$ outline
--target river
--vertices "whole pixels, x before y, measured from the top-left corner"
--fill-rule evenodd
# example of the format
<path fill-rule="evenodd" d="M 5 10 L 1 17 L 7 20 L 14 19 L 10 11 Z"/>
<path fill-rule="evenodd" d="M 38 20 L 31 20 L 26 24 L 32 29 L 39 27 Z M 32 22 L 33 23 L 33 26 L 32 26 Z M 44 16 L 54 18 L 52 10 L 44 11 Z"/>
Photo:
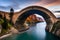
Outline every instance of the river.
<path fill-rule="evenodd" d="M 30 29 L 20 34 L 13 35 L 3 39 L 1 40 L 60 40 L 59 38 L 54 35 L 50 33 L 45 31 L 46 23 L 44 22 L 40 22 L 42 23 L 37 23 L 37 24 L 31 27 L 30 28 Z"/>

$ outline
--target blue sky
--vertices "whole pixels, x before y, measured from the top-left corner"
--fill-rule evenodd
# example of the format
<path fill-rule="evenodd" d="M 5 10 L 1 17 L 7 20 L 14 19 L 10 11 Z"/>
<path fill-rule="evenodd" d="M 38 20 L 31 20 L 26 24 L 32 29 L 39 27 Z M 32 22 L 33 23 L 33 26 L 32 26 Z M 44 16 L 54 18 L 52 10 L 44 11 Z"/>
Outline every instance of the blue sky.
<path fill-rule="evenodd" d="M 6 11 L 10 11 L 9 10 L 11 7 L 15 9 L 13 10 L 18 10 L 24 7 L 35 3 L 41 0 L 0 0 L 0 10 Z"/>
<path fill-rule="evenodd" d="M 44 6 L 55 2 L 58 0 L 49 0 L 51 1 L 47 0 L 0 0 L 0 10 L 5 11 L 9 11 L 10 8 L 14 8 L 14 10 L 19 10 L 31 5 L 36 5 L 42 6 L 46 7 Z M 52 6 L 54 5 L 47 7 L 48 8 L 51 10 L 51 8 L 55 9 L 57 7 L 59 9 L 60 9 L 60 5 L 58 5 Z"/>
<path fill-rule="evenodd" d="M 59 15 L 60 15 L 59 13 L 55 14 L 57 13 L 54 13 L 54 11 L 60 11 L 60 0 L 0 0 L 0 9 L 1 11 L 5 11 L 9 12 L 10 8 L 12 8 L 16 11 L 19 11 L 28 6 L 35 5 L 42 6 L 52 11 L 54 14 Z"/>

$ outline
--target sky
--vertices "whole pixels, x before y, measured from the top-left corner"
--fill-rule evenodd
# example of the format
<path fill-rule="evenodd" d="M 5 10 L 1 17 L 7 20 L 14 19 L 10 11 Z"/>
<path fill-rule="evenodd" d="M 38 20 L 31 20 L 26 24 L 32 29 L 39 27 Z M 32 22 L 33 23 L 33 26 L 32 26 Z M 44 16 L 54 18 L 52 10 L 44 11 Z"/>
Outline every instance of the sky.
<path fill-rule="evenodd" d="M 14 12 L 19 11 L 26 7 L 34 5 L 41 6 L 46 8 L 53 12 L 54 14 L 60 16 L 60 12 L 54 12 L 56 11 L 60 11 L 60 0 L 0 0 L 0 9 L 1 11 L 5 11 L 9 12 L 11 7 L 12 8 L 16 11 Z"/>

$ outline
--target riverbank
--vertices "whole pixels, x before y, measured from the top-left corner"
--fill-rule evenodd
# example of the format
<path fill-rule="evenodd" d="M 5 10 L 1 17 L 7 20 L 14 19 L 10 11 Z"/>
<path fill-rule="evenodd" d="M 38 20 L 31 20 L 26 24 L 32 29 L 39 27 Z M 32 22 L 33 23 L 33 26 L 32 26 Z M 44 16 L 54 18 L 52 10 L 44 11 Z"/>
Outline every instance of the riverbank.
<path fill-rule="evenodd" d="M 13 35 L 3 39 L 1 40 L 60 40 L 60 39 L 51 33 L 50 32 L 46 32 L 45 29 L 46 25 L 45 27 L 45 23 L 40 23 L 36 24 L 36 26 L 31 26 L 29 29 L 29 30 L 22 32 L 21 32 L 18 34 L 13 34 Z"/>
<path fill-rule="evenodd" d="M 29 28 L 24 29 L 19 31 L 13 27 L 12 27 L 10 31 L 11 32 L 0 37 L 0 40 L 2 40 L 2 39 L 10 36 L 15 34 L 19 34 L 29 29 Z"/>
<path fill-rule="evenodd" d="M 11 33 L 4 35 L 0 37 L 0 40 L 3 38 L 5 38 L 13 34 Z"/>
<path fill-rule="evenodd" d="M 20 30 L 16 30 L 16 29 L 12 27 L 11 29 L 11 33 L 1 36 L 0 39 L 6 38 L 7 37 L 11 35 L 18 34 L 22 34 L 23 33 L 31 27 L 27 27 L 24 29 Z M 29 26 L 33 26 L 33 27 L 37 25 L 35 24 Z M 43 24 L 42 23 L 42 25 L 43 25 Z M 53 35 L 54 35 L 54 34 L 53 33 Z"/>

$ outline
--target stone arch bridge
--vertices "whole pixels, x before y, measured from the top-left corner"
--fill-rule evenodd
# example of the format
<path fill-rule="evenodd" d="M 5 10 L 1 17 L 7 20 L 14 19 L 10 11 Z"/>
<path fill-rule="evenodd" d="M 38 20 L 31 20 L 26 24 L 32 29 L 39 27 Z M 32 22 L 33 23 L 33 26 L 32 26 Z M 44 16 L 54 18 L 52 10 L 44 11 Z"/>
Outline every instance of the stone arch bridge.
<path fill-rule="evenodd" d="M 18 23 L 19 21 L 20 24 L 24 24 L 25 21 L 27 17 L 33 14 L 38 14 L 42 16 L 43 16 L 43 17 L 45 20 L 47 24 L 46 28 L 50 31 L 52 30 L 53 26 L 54 23 L 57 22 L 57 19 L 53 13 L 47 9 L 43 7 L 37 6 L 30 6 L 28 7 L 27 7 L 18 12 L 14 12 L 14 14 L 12 20 L 14 24 Z M 0 14 L 4 15 L 4 12 L 5 14 L 7 19 L 9 20 L 10 19 L 9 16 L 9 12 L 5 12 L 0 11 Z M 4 16 L 3 15 L 3 17 L 4 17 Z M 47 27 L 48 26 L 50 27 Z"/>

